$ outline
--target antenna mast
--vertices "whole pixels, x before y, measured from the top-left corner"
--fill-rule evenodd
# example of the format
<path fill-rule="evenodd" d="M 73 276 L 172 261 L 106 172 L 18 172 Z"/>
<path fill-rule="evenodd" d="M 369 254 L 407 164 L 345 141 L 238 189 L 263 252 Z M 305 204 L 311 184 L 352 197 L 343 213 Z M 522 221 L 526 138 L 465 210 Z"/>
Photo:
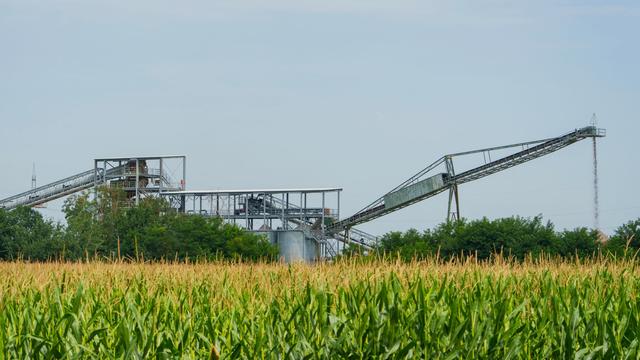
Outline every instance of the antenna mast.
<path fill-rule="evenodd" d="M 593 147 L 593 185 L 594 191 L 593 195 L 594 207 L 594 227 L 596 231 L 600 232 L 599 225 L 599 197 L 598 174 L 597 147 L 596 137 L 593 137 L 592 141 Z M 591 124 L 595 129 L 597 126 L 597 118 L 594 112 L 591 118 Z"/>
<path fill-rule="evenodd" d="M 32 173 L 31 184 L 31 188 L 32 190 L 36 188 L 37 186 L 36 170 L 35 165 L 35 161 L 33 164 Z"/>

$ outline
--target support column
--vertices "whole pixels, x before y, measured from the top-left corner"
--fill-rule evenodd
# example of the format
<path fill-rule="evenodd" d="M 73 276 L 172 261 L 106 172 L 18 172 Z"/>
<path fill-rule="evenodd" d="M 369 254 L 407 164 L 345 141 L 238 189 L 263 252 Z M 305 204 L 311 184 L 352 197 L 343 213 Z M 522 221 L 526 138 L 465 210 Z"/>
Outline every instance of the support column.
<path fill-rule="evenodd" d="M 159 189 L 158 191 L 160 195 L 162 193 L 163 177 L 163 160 L 161 157 L 159 160 L 159 173 L 160 171 L 159 180 Z"/>
<path fill-rule="evenodd" d="M 307 193 L 305 193 L 304 196 L 304 202 L 303 209 L 307 209 Z M 305 217 L 305 221 L 308 220 L 306 216 Z"/>
<path fill-rule="evenodd" d="M 345 231 L 345 243 L 343 245 L 343 251 L 345 248 L 347 243 L 350 243 L 350 228 L 346 228 Z"/>
<path fill-rule="evenodd" d="M 447 222 L 460 220 L 459 202 L 458 183 L 452 182 L 449 188 L 449 198 L 447 216 Z M 445 164 L 449 180 L 447 181 L 454 181 L 455 175 L 455 171 L 453 162 L 451 157 L 447 156 L 445 160 Z M 455 213 L 452 209 L 452 205 L 455 200 Z"/>
<path fill-rule="evenodd" d="M 455 184 L 450 187 L 449 192 L 448 210 L 447 221 L 456 221 L 460 219 L 459 195 L 458 188 L 457 184 Z M 451 208 L 455 201 L 455 210 Z"/>
<path fill-rule="evenodd" d="M 339 221 L 340 219 L 340 195 L 341 191 L 338 190 L 337 195 L 337 208 L 336 221 Z"/>
<path fill-rule="evenodd" d="M 322 205 L 321 224 L 321 234 L 324 239 L 325 231 L 325 192 L 322 192 Z"/>
<path fill-rule="evenodd" d="M 98 176 L 98 161 L 96 160 L 94 160 L 94 199 L 97 199 L 97 194 Z"/>
<path fill-rule="evenodd" d="M 137 159 L 135 160 L 136 168 L 136 174 L 135 187 L 136 185 L 135 194 L 136 198 L 135 203 L 137 206 L 139 203 L 139 160 Z"/>
<path fill-rule="evenodd" d="M 186 157 L 184 157 L 182 158 L 183 162 L 183 177 L 182 190 L 186 190 Z"/>
<path fill-rule="evenodd" d="M 282 197 L 282 217 L 281 221 L 282 221 L 283 230 L 288 230 L 288 224 L 286 220 L 285 213 L 286 204 L 285 203 L 285 195 L 283 192 Z"/>
<path fill-rule="evenodd" d="M 251 229 L 250 229 L 249 218 L 249 214 L 248 201 L 249 199 L 248 195 L 245 195 L 245 206 L 244 204 L 245 210 L 244 208 L 245 213 L 246 229 L 248 230 L 253 230 Z"/>
<path fill-rule="evenodd" d="M 231 216 L 232 219 L 233 217 L 233 222 L 235 225 L 235 219 L 233 215 L 236 215 L 233 213 L 231 213 L 231 196 L 232 195 L 228 194 L 227 199 L 227 216 Z M 234 210 L 235 212 L 235 209 Z"/>

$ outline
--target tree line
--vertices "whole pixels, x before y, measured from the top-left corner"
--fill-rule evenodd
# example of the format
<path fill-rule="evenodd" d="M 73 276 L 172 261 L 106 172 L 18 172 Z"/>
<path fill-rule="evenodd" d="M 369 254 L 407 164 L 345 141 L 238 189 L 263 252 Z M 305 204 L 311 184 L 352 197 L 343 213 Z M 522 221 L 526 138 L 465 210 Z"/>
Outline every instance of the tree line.
<path fill-rule="evenodd" d="M 0 209 L 0 260 L 14 260 L 19 259 L 37 261 L 60 260 L 109 259 L 154 260 L 217 259 L 272 260 L 278 259 L 278 249 L 263 236 L 244 230 L 217 217 L 205 217 L 180 214 L 171 209 L 165 201 L 155 198 L 142 199 L 139 205 L 132 206 L 124 193 L 115 189 L 100 188 L 93 197 L 86 193 L 69 197 L 63 207 L 66 224 L 60 224 L 46 219 L 35 210 L 23 207 L 10 211 Z M 442 223 L 433 229 L 422 231 L 412 229 L 405 232 L 390 232 L 382 236 L 376 248 L 368 254 L 389 254 L 409 260 L 437 256 L 443 258 L 473 256 L 486 260 L 497 253 L 518 259 L 542 254 L 567 258 L 592 256 L 604 252 L 620 255 L 640 250 L 640 219 L 623 224 L 606 242 L 601 233 L 585 227 L 569 230 L 557 231 L 551 222 L 544 222 L 539 216 L 532 218 L 515 217 L 496 219 L 463 220 Z M 363 254 L 363 249 L 353 246 L 344 251 L 343 255 Z"/>
<path fill-rule="evenodd" d="M 190 216 L 174 212 L 165 201 L 155 198 L 144 198 L 135 206 L 130 206 L 124 193 L 115 189 L 100 188 L 94 198 L 87 193 L 67 198 L 63 207 L 66 221 L 64 225 L 45 219 L 35 210 L 23 207 L 8 211 L 0 209 L 0 259 L 5 260 L 19 259 L 37 261 L 60 260 L 107 259 L 155 260 L 218 259 L 271 260 L 278 258 L 278 249 L 264 237 L 244 230 L 232 224 L 224 223 L 221 218 L 211 217 Z"/>
<path fill-rule="evenodd" d="M 436 256 L 444 258 L 473 256 L 482 260 L 497 254 L 521 260 L 528 256 L 536 257 L 542 255 L 567 258 L 579 257 L 583 258 L 605 253 L 620 256 L 626 254 L 633 254 L 640 249 L 640 219 L 629 222 L 619 227 L 610 238 L 598 231 L 584 227 L 568 230 L 556 231 L 552 222 L 543 222 L 541 215 L 533 218 L 511 217 L 492 220 L 485 218 L 474 220 L 463 219 L 458 221 L 443 223 L 433 229 L 429 229 L 422 232 L 412 229 L 405 232 L 391 232 L 382 236 L 374 253 L 394 254 L 404 259 L 424 258 Z M 358 253 L 362 251 L 352 247 L 349 251 Z"/>

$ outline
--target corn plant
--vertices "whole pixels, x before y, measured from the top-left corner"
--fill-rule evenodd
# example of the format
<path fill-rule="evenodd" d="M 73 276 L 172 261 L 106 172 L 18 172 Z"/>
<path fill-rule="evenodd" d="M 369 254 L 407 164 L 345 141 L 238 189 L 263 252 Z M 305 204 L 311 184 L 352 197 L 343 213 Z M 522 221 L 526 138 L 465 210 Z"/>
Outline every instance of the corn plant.
<path fill-rule="evenodd" d="M 72 358 L 87 359 L 239 359 L 373 359 L 460 359 L 464 358 L 499 359 L 566 358 L 581 359 L 639 359 L 638 340 L 640 336 L 640 282 L 634 260 L 601 259 L 579 263 L 550 260 L 513 263 L 498 258 L 490 262 L 477 262 L 472 260 L 443 262 L 434 260 L 406 263 L 383 260 L 371 262 L 344 261 L 333 264 L 302 265 L 217 263 L 190 264 L 61 263 L 33 264 L 15 262 L 0 264 L 0 351 L 2 358 L 45 359 Z"/>

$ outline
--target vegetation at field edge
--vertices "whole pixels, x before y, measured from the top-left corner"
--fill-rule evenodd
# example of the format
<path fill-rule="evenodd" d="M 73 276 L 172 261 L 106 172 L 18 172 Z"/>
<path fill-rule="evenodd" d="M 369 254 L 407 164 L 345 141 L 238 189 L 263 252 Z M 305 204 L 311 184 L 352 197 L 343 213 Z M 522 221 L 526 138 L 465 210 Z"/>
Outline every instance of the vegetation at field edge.
<path fill-rule="evenodd" d="M 127 201 L 123 192 L 117 189 L 99 188 L 97 198 L 93 199 L 86 193 L 68 198 L 64 207 L 66 222 L 64 226 L 44 219 L 37 211 L 27 208 L 19 208 L 12 211 L 0 210 L 0 259 L 7 260 L 23 259 L 32 261 L 101 259 L 112 260 L 128 259 L 136 261 L 145 260 L 225 259 L 262 260 L 276 260 L 279 250 L 264 237 L 244 230 L 232 224 L 224 223 L 219 217 L 204 217 L 179 214 L 170 208 L 166 202 L 155 198 L 144 198 L 138 206 L 123 206 Z"/>

